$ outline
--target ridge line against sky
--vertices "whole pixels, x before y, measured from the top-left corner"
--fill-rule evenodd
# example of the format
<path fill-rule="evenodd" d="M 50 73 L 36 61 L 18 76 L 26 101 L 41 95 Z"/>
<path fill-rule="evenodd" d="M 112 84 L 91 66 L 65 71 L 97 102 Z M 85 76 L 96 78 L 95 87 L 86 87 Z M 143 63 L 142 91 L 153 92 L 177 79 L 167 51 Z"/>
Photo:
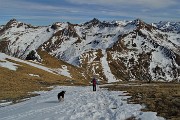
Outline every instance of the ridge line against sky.
<path fill-rule="evenodd" d="M 103 21 L 104 20 L 110 21 L 115 20 L 132 20 L 138 18 L 150 23 L 152 22 L 167 21 L 180 21 L 180 0 L 123 0 L 0 0 L 0 25 L 6 24 L 10 19 L 14 18 L 20 21 L 28 23 L 35 25 L 47 25 L 51 24 L 55 22 L 62 22 L 81 23 L 89 20 L 93 18 L 97 18 Z"/>

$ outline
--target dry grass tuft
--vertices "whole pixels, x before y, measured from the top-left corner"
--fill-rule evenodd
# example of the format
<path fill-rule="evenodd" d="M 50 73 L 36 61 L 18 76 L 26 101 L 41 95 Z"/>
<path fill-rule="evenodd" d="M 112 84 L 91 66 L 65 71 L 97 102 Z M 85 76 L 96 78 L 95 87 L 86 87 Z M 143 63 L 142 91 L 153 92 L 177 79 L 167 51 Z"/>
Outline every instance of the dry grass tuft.
<path fill-rule="evenodd" d="M 144 111 L 152 111 L 157 112 L 159 116 L 165 117 L 167 119 L 175 120 L 179 120 L 180 118 L 180 109 L 179 111 L 180 105 L 180 84 L 176 83 L 153 83 L 149 84 L 143 83 L 127 83 L 123 84 L 118 84 L 110 86 L 106 86 L 109 90 L 113 90 L 126 91 L 128 92 L 130 96 L 132 96 L 129 100 L 128 99 L 129 103 L 134 103 L 145 104 L 146 106 L 146 108 L 142 110 Z"/>

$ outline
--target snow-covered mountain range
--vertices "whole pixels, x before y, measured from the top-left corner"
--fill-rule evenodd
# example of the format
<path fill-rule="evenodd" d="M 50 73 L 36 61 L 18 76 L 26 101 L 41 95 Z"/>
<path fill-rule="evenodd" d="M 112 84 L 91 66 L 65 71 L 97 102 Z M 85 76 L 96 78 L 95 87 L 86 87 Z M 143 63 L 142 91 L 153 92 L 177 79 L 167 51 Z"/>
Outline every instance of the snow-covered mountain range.
<path fill-rule="evenodd" d="M 158 28 L 163 31 L 167 31 L 168 33 L 168 31 L 180 33 L 180 22 L 171 22 L 165 21 L 161 21 L 158 23 L 153 23 L 152 25 Z"/>
<path fill-rule="evenodd" d="M 85 69 L 87 73 L 98 76 L 101 81 L 112 82 L 123 80 L 144 80 L 149 81 L 153 80 L 172 81 L 180 81 L 180 22 L 165 22 L 153 23 L 152 25 L 148 24 L 141 20 L 137 19 L 133 21 L 111 21 L 113 22 L 100 21 L 95 18 L 93 20 L 80 24 L 76 24 L 60 22 L 57 22 L 49 26 L 34 26 L 20 22 L 14 19 L 10 20 L 6 25 L 0 27 L 0 51 L 9 55 L 23 59 L 25 59 L 32 50 L 36 51 L 39 60 L 43 61 L 39 52 L 44 51 L 57 59 L 59 59 L 71 64 Z"/>

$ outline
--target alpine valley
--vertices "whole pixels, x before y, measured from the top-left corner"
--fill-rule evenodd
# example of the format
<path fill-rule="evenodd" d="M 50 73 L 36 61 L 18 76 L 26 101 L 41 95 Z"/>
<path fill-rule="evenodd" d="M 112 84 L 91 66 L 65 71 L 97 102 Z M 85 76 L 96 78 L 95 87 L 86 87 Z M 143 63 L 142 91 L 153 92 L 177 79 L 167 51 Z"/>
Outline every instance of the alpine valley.
<path fill-rule="evenodd" d="M 20 22 L 14 19 L 11 20 L 5 25 L 0 26 L 0 52 L 10 56 L 25 60 L 29 54 L 33 51 L 35 52 L 36 60 L 39 63 L 55 69 L 56 74 L 58 69 L 66 68 L 70 73 L 69 79 L 78 80 L 89 80 L 94 74 L 103 83 L 107 83 L 121 81 L 131 81 L 135 80 L 146 81 L 180 81 L 180 22 L 162 22 L 149 24 L 139 19 L 131 21 L 111 21 L 113 22 L 101 21 L 95 18 L 92 20 L 81 24 L 77 24 L 58 22 L 48 26 L 32 26 L 32 25 Z M 59 61 L 58 65 L 53 61 Z"/>

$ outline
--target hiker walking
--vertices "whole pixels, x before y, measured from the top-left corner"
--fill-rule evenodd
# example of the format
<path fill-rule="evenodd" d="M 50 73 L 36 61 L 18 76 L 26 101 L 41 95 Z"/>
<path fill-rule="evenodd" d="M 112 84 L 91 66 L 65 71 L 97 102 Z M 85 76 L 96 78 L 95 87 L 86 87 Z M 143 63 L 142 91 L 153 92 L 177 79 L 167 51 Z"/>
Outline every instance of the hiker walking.
<path fill-rule="evenodd" d="M 97 81 L 95 77 L 93 77 L 92 82 L 91 80 L 93 87 L 93 91 L 97 91 L 96 90 Z"/>

